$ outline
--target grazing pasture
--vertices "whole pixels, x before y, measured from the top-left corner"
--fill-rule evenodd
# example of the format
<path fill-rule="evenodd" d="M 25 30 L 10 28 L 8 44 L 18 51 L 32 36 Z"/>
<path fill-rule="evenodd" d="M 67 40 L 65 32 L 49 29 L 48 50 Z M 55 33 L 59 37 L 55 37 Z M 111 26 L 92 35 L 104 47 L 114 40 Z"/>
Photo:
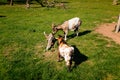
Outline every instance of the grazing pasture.
<path fill-rule="evenodd" d="M 38 4 L 33 1 L 33 5 L 32 3 L 30 9 L 26 9 L 24 4 L 14 4 L 14 6 L 10 6 L 6 4 L 0 4 L 0 80 L 119 80 L 120 78 L 120 45 L 116 44 L 112 39 L 105 37 L 99 34 L 94 31 L 96 27 L 102 23 L 108 23 L 117 22 L 117 17 L 120 12 L 120 4 L 118 5 L 112 5 L 112 0 L 62 0 L 65 4 L 66 5 L 66 9 L 51 8 L 42 7 Z M 74 46 L 75 50 L 75 54 L 73 59 L 72 70 L 71 72 L 67 72 L 64 60 L 59 63 L 56 61 L 57 57 L 58 50 L 57 49 L 57 44 L 55 44 L 55 47 L 50 50 L 45 52 L 45 47 L 46 49 L 47 42 L 43 33 L 44 31 L 47 33 L 51 33 L 52 29 L 51 25 L 52 23 L 59 24 L 73 17 L 79 17 L 82 21 L 81 29 L 78 37 L 75 37 L 72 32 L 69 32 L 67 39 L 67 43 Z M 59 31 L 55 36 L 59 34 L 63 35 L 63 31 Z"/>

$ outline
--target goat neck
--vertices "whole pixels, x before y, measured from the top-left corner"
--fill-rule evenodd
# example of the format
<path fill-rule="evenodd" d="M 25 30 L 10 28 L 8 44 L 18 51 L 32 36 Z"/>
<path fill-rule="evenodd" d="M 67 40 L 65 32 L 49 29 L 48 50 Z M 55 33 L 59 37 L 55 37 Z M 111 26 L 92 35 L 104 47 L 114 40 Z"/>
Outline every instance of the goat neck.
<path fill-rule="evenodd" d="M 58 40 L 59 47 L 60 46 L 66 44 L 67 44 L 61 36 Z"/>
<path fill-rule="evenodd" d="M 62 25 L 59 25 L 55 28 L 58 30 L 62 30 L 63 29 Z"/>

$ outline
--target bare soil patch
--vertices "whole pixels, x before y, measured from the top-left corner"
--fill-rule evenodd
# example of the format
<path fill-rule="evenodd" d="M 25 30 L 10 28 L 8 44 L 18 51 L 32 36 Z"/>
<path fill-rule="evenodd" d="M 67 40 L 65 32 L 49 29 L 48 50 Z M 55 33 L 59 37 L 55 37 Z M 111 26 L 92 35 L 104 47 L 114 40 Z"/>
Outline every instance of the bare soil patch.
<path fill-rule="evenodd" d="M 119 33 L 115 33 L 114 29 L 115 31 L 115 25 L 118 23 L 105 23 L 100 25 L 94 30 L 97 32 L 103 35 L 104 36 L 109 37 L 110 38 L 118 44 L 120 44 L 120 31 Z"/>

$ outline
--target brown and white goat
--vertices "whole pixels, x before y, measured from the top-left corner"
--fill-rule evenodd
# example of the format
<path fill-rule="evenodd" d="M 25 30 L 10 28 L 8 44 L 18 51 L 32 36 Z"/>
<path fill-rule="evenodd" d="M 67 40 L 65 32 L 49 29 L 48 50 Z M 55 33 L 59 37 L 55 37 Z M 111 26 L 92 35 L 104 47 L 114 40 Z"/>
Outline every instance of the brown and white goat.
<path fill-rule="evenodd" d="M 60 25 L 56 25 L 52 24 L 52 28 L 53 34 L 57 33 L 58 30 L 62 30 L 64 33 L 65 40 L 67 40 L 67 35 L 69 30 L 74 31 L 77 35 L 77 37 L 79 33 L 79 29 L 82 22 L 80 19 L 81 18 L 76 17 L 74 18 L 73 18 L 64 22 L 64 23 Z"/>
<path fill-rule="evenodd" d="M 60 61 L 60 58 L 63 57 L 65 59 L 66 65 L 68 69 L 68 71 L 70 71 L 72 63 L 72 57 L 74 53 L 74 47 L 70 46 L 67 44 L 62 36 L 59 36 L 57 39 L 59 47 L 58 45 L 58 61 Z"/>

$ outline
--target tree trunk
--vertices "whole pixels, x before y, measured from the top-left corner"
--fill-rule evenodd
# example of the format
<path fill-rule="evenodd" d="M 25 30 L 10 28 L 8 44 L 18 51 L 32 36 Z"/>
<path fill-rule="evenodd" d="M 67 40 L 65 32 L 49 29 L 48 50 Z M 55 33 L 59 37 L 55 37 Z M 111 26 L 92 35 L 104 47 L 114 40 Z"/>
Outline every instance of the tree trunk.
<path fill-rule="evenodd" d="M 113 0 L 113 5 L 117 5 L 118 3 L 117 4 L 118 0 Z"/>
<path fill-rule="evenodd" d="M 13 0 L 10 0 L 10 6 L 14 5 L 13 4 Z"/>
<path fill-rule="evenodd" d="M 30 0 L 26 0 L 26 7 L 27 9 L 30 8 Z"/>
<path fill-rule="evenodd" d="M 119 13 L 118 24 L 117 22 L 115 33 L 118 33 L 120 30 L 120 15 Z"/>

